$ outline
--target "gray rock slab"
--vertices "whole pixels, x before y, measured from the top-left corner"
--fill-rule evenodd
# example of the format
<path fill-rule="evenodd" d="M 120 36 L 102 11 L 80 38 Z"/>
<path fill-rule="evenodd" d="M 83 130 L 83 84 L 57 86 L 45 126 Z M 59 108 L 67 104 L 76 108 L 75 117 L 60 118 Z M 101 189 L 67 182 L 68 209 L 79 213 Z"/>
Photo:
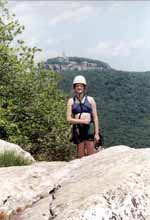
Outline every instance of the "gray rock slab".
<path fill-rule="evenodd" d="M 94 155 L 86 157 L 81 160 L 76 160 L 75 163 L 78 163 L 78 167 L 72 171 L 66 180 L 62 184 L 61 188 L 56 191 L 54 199 L 50 207 L 51 213 L 49 219 L 62 220 L 113 220 L 111 219 L 120 220 L 150 220 L 150 149 L 134 149 L 124 146 L 116 146 L 104 150 Z"/>
<path fill-rule="evenodd" d="M 23 158 L 28 160 L 32 162 L 35 162 L 35 160 L 30 153 L 24 150 L 19 146 L 15 144 L 11 143 L 8 142 L 0 139 L 0 153 L 9 152 L 11 152 L 9 151 L 16 153 L 14 154 L 19 155 L 23 157 Z"/>
<path fill-rule="evenodd" d="M 16 218 L 13 220 L 48 220 L 49 216 L 49 207 L 50 197 L 46 197 L 42 199 L 35 204 L 31 207 L 26 209 L 24 212 L 20 213 L 17 214 L 19 215 L 17 215 L 12 218 Z"/>
<path fill-rule="evenodd" d="M 15 220 L 113 220 L 150 220 L 150 149 L 135 149 L 125 146 L 114 146 L 99 152 L 93 155 L 89 156 L 69 162 L 36 162 L 29 166 L 17 167 L 0 168 L 0 219 Z M 5 218 L 1 218 L 3 213 Z"/>
<path fill-rule="evenodd" d="M 31 165 L 25 166 L 12 167 L 0 168 L 0 216 L 4 216 L 4 219 L 10 219 L 16 218 L 14 216 L 23 211 L 31 207 L 39 201 L 48 196 L 50 191 L 54 189 L 59 182 L 62 177 L 67 174 L 68 170 L 66 162 L 36 162 Z M 50 200 L 50 195 L 49 198 Z"/>

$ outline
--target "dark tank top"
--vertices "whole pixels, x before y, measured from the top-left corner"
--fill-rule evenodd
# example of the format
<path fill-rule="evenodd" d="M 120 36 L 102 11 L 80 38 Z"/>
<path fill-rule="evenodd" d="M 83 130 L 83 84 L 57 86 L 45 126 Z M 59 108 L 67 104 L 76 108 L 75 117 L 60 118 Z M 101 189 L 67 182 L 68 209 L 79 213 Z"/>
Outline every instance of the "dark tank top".
<path fill-rule="evenodd" d="M 82 100 L 84 100 L 82 103 L 82 101 L 80 102 L 78 98 L 75 96 L 73 97 L 72 112 L 74 115 L 75 115 L 79 113 L 90 113 L 90 114 L 92 113 L 92 109 L 91 105 L 88 100 L 87 96 L 84 96 Z"/>

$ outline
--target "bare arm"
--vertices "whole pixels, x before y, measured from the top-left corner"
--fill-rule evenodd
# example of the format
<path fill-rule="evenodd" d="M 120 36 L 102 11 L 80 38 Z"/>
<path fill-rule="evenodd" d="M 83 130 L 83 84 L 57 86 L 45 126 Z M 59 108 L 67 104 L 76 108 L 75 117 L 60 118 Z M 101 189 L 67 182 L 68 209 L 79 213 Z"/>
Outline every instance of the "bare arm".
<path fill-rule="evenodd" d="M 97 111 L 96 103 L 93 97 L 90 97 L 91 101 L 92 111 L 93 120 L 95 129 L 95 138 L 96 140 L 99 139 L 99 123 Z"/>
<path fill-rule="evenodd" d="M 70 124 L 89 124 L 90 122 L 90 120 L 89 119 L 75 118 L 72 116 L 72 107 L 73 101 L 71 97 L 68 101 L 67 106 L 67 122 Z"/>

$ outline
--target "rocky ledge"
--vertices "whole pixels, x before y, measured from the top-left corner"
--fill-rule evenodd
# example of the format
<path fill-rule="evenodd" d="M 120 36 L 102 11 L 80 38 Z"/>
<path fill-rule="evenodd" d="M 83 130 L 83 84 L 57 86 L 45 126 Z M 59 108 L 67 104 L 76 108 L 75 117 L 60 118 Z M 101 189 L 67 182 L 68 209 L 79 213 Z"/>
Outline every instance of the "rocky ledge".
<path fill-rule="evenodd" d="M 114 146 L 96 153 L 96 154 L 69 162 L 34 162 L 32 165 L 20 167 L 1 168 L 0 171 L 0 215 L 0 219 L 25 220 L 110 220 L 150 220 L 150 149 L 135 149 L 125 146 Z"/>

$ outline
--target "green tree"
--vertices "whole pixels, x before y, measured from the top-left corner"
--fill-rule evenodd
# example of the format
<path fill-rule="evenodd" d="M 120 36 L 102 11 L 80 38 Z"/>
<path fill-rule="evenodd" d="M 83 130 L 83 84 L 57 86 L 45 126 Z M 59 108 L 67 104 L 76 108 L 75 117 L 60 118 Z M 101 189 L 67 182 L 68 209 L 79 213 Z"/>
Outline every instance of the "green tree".
<path fill-rule="evenodd" d="M 20 26 L 14 15 L 10 15 L 7 9 L 1 4 L 0 8 L 0 86 L 0 138 L 16 143 L 23 147 L 24 149 L 30 151 L 38 160 L 67 160 L 71 157 L 73 152 L 68 139 L 69 133 L 69 129 L 66 123 L 66 95 L 61 93 L 63 92 L 58 89 L 58 83 L 61 77 L 57 74 L 41 68 L 41 64 L 35 64 L 34 60 L 36 52 L 40 51 L 37 47 L 30 48 L 21 40 L 17 40 L 18 35 L 22 33 L 24 27 Z"/>

